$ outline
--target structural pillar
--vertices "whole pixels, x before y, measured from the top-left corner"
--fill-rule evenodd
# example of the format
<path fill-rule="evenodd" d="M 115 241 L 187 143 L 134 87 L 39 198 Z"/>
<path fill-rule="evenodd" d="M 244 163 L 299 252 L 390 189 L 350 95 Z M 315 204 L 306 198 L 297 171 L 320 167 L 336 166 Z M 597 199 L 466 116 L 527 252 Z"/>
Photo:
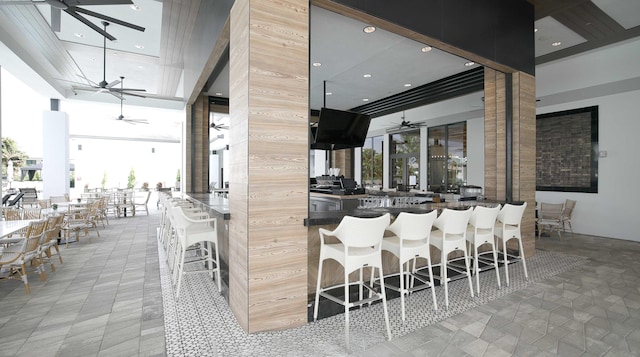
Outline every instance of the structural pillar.
<path fill-rule="evenodd" d="M 485 196 L 490 199 L 513 201 L 527 201 L 527 208 L 523 216 L 521 230 L 526 257 L 531 256 L 535 254 L 535 192 L 536 150 L 535 77 L 522 72 L 504 73 L 485 68 Z M 517 244 L 513 241 L 509 244 Z"/>
<path fill-rule="evenodd" d="M 52 100 L 52 111 L 47 111 L 43 112 L 43 162 L 42 167 L 43 189 L 43 197 L 62 196 L 70 193 L 70 174 L 69 151 L 69 122 L 67 113 L 59 111 L 57 111 L 57 101 Z"/>
<path fill-rule="evenodd" d="M 184 182 L 185 191 L 192 193 L 204 193 L 208 192 L 209 186 L 209 179 L 208 175 L 209 169 L 209 105 L 208 96 L 204 95 L 200 95 L 193 104 L 188 107 L 186 125 L 186 132 L 187 132 L 185 145 L 187 149 L 186 151 L 185 170 L 181 178 Z"/>
<path fill-rule="evenodd" d="M 229 225 L 229 300 L 231 308 L 241 326 L 249 333 L 292 328 L 307 324 L 307 229 L 304 224 L 308 209 L 309 138 L 309 2 L 305 0 L 237 0 L 232 7 L 230 21 L 230 168 L 229 206 L 232 213 Z"/>

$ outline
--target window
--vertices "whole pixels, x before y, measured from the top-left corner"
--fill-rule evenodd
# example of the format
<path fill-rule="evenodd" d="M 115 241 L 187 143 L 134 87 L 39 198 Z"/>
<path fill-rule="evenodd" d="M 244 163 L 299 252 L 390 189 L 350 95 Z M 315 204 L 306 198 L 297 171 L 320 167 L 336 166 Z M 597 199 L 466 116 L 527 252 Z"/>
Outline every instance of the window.
<path fill-rule="evenodd" d="M 459 187 L 466 184 L 467 176 L 467 161 L 466 122 L 429 128 L 428 133 L 428 190 L 438 193 L 459 193 Z"/>
<path fill-rule="evenodd" d="M 383 183 L 383 136 L 376 136 L 367 138 L 362 149 L 362 185 L 368 185 L 366 186 L 377 185 L 381 186 Z"/>
<path fill-rule="evenodd" d="M 403 191 L 412 188 L 418 188 L 419 179 L 420 135 L 419 129 L 414 131 L 399 133 L 391 135 L 390 150 L 390 171 L 391 178 L 390 187 Z"/>

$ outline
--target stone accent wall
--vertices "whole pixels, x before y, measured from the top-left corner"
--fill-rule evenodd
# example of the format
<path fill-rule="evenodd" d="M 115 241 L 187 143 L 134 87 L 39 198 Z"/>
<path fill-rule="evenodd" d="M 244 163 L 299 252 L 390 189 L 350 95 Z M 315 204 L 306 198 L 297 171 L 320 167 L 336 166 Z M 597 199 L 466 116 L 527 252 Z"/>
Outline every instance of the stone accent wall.
<path fill-rule="evenodd" d="M 536 185 L 547 189 L 564 191 L 573 188 L 587 188 L 591 187 L 592 174 L 591 170 L 592 156 L 592 115 L 590 111 L 572 112 L 563 112 L 556 116 L 547 115 L 541 116 L 536 120 L 537 133 L 536 144 Z"/>

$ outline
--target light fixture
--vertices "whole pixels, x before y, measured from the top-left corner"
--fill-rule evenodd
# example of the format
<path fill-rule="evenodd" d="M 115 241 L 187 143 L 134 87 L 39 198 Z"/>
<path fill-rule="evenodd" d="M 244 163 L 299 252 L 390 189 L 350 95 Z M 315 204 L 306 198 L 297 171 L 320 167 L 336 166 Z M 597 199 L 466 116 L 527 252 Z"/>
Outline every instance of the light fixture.
<path fill-rule="evenodd" d="M 367 98 L 362 99 L 363 102 L 367 102 L 370 100 Z"/>
<path fill-rule="evenodd" d="M 370 74 L 364 74 L 363 77 L 366 78 L 371 78 L 372 75 Z"/>
<path fill-rule="evenodd" d="M 130 5 L 130 8 L 135 11 L 141 11 L 141 7 L 135 4 L 131 4 L 133 5 Z"/>
<path fill-rule="evenodd" d="M 363 28 L 363 30 L 364 32 L 370 34 L 368 33 L 372 33 L 376 31 L 376 28 L 373 26 L 367 26 Z"/>
<path fill-rule="evenodd" d="M 552 46 L 556 47 L 561 45 L 562 43 L 559 41 L 555 41 L 557 42 L 554 42 L 553 41 Z"/>
<path fill-rule="evenodd" d="M 334 93 L 330 92 L 326 92 L 325 95 L 331 95 Z"/>
<path fill-rule="evenodd" d="M 145 68 L 141 65 L 138 65 L 137 67 L 138 69 L 142 69 Z"/>
<path fill-rule="evenodd" d="M 320 67 L 322 64 L 319 62 L 315 62 L 311 65 L 315 67 Z"/>
<path fill-rule="evenodd" d="M 413 86 L 409 83 L 407 83 L 403 85 L 405 86 L 403 87 L 409 87 Z"/>
<path fill-rule="evenodd" d="M 81 33 L 74 33 L 74 37 L 75 36 L 79 38 L 85 38 L 85 35 Z"/>
<path fill-rule="evenodd" d="M 430 46 L 424 46 L 426 47 L 422 47 L 421 50 L 424 53 L 428 52 L 432 50 L 432 47 Z"/>
<path fill-rule="evenodd" d="M 534 33 L 538 32 L 538 28 L 534 28 Z"/>
<path fill-rule="evenodd" d="M 134 46 L 138 49 L 144 49 L 144 46 L 139 44 L 137 44 Z"/>
<path fill-rule="evenodd" d="M 95 58 L 91 57 L 89 57 L 90 62 L 91 61 L 95 61 Z"/>
<path fill-rule="evenodd" d="M 215 95 L 220 96 L 223 94 L 220 92 L 216 92 Z"/>
<path fill-rule="evenodd" d="M 475 62 L 471 61 L 469 61 L 464 64 L 464 65 L 468 67 L 475 65 Z"/>

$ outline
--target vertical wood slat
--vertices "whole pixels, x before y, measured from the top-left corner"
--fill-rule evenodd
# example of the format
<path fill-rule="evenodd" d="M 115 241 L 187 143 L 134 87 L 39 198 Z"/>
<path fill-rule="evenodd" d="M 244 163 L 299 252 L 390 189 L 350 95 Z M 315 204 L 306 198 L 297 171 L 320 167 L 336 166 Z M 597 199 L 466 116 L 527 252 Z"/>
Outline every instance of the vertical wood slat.
<path fill-rule="evenodd" d="M 187 115 L 187 122 L 186 127 L 187 133 L 186 148 L 186 172 L 182 174 L 182 178 L 185 182 L 185 189 L 187 192 L 200 193 L 208 192 L 209 150 L 209 110 L 208 97 L 201 94 L 189 108 Z M 195 147 L 195 151 L 190 149 Z"/>
<path fill-rule="evenodd" d="M 229 140 L 230 151 L 229 170 L 230 175 L 229 198 L 230 211 L 233 212 L 229 224 L 229 301 L 231 309 L 240 325 L 245 331 L 249 331 L 249 297 L 247 239 L 248 204 L 247 199 L 248 177 L 248 120 L 249 32 L 249 0 L 237 0 L 231 9 L 230 18 L 230 131 L 234 133 Z"/>
<path fill-rule="evenodd" d="M 234 313 L 247 333 L 290 328 L 307 324 L 307 230 L 303 223 L 308 211 L 308 65 L 309 5 L 308 1 L 239 0 L 234 3 L 231 18 L 230 72 L 231 86 L 231 126 L 234 134 L 230 143 L 231 161 L 230 208 L 233 213 L 230 223 L 230 299 Z"/>
<path fill-rule="evenodd" d="M 484 94 L 484 106 L 485 116 L 484 120 L 485 150 L 485 166 L 484 170 L 485 180 L 485 184 L 484 193 L 486 198 L 491 199 L 497 199 L 497 152 L 496 143 L 497 139 L 496 128 L 497 124 L 496 109 L 496 71 L 489 68 L 485 68 L 485 72 L 484 79 L 485 83 Z"/>
<path fill-rule="evenodd" d="M 522 221 L 522 232 L 524 248 L 527 257 L 535 255 L 535 212 L 536 148 L 535 81 L 536 77 L 520 72 L 513 74 L 514 122 L 514 148 L 518 148 L 514 153 L 514 200 L 526 201 L 528 206 Z"/>

